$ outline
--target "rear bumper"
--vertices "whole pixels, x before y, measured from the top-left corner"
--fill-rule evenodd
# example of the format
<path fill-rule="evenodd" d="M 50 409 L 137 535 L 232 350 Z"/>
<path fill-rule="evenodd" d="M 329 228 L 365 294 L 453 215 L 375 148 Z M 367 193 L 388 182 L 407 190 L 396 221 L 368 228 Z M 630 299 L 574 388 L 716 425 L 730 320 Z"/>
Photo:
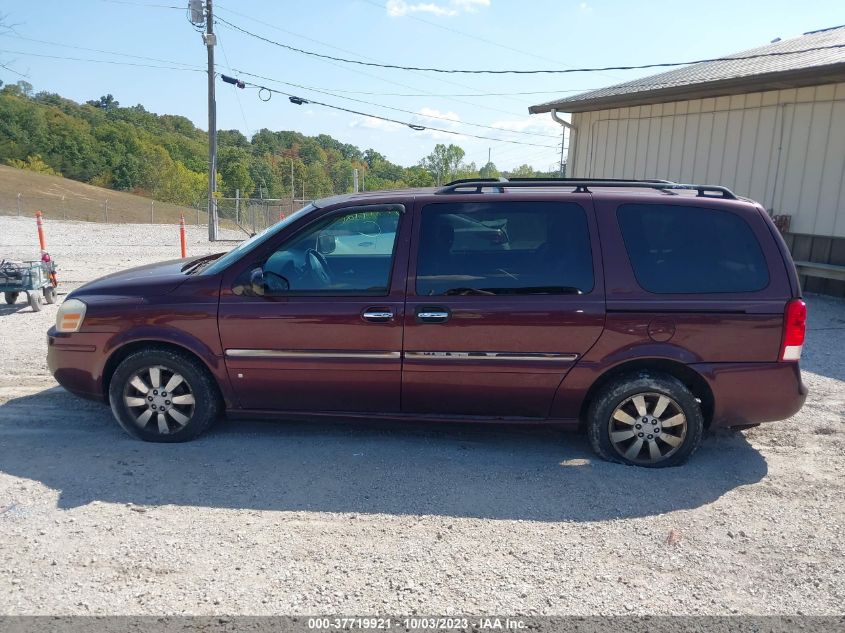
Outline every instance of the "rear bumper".
<path fill-rule="evenodd" d="M 90 399 L 104 400 L 102 377 L 103 361 L 103 335 L 79 333 L 70 335 L 57 333 L 55 327 L 51 327 L 47 334 L 48 341 L 47 364 L 50 371 L 59 384 L 73 394 Z"/>
<path fill-rule="evenodd" d="M 707 382 L 714 396 L 712 427 L 725 427 L 784 420 L 799 412 L 806 399 L 808 390 L 802 381 L 798 362 L 779 362 L 775 363 L 733 363 L 691 364 L 691 368 L 697 371 Z"/>

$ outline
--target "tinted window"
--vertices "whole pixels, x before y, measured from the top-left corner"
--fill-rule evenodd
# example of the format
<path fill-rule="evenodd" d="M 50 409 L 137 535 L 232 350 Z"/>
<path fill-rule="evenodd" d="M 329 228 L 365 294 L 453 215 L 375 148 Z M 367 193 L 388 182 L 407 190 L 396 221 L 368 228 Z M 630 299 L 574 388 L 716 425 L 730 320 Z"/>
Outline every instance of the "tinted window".
<path fill-rule="evenodd" d="M 284 278 L 291 294 L 342 294 L 387 295 L 397 232 L 402 212 L 395 208 L 387 210 L 370 210 L 333 215 L 304 229 L 282 244 L 262 265 L 264 271 Z"/>
<path fill-rule="evenodd" d="M 767 286 L 769 281 L 768 268 L 759 244 L 750 227 L 744 219 L 731 212 L 698 207 L 667 205 L 630 204 L 620 206 L 617 215 L 625 245 L 637 280 L 643 289 L 656 293 L 728 293 L 757 291 Z"/>
<path fill-rule="evenodd" d="M 589 232 L 585 211 L 578 204 L 545 202 L 484 202 L 428 205 L 423 209 L 417 267 L 416 292 L 422 296 L 471 294 L 478 295 L 534 294 L 577 294 L 589 292 L 593 287 L 593 271 Z"/>

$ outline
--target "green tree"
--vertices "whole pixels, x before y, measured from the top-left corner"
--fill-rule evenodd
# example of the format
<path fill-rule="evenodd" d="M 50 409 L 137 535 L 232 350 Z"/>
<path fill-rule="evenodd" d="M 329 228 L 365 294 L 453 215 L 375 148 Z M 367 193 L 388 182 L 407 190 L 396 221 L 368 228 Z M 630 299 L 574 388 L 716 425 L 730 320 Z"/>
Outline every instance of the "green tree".
<path fill-rule="evenodd" d="M 26 160 L 12 159 L 7 160 L 7 164 L 12 167 L 49 175 L 62 176 L 59 172 L 55 170 L 42 160 L 41 155 L 34 155 L 28 156 Z"/>
<path fill-rule="evenodd" d="M 479 176 L 483 178 L 497 178 L 501 175 L 499 171 L 493 162 L 488 162 L 481 168 L 479 172 Z"/>
<path fill-rule="evenodd" d="M 85 102 L 89 105 L 107 111 L 116 110 L 119 106 L 119 102 L 115 100 L 112 94 L 108 94 L 95 100 L 92 100 Z"/>
<path fill-rule="evenodd" d="M 460 170 L 465 153 L 463 149 L 458 146 L 451 144 L 447 146 L 443 144 L 437 144 L 432 152 L 420 162 L 420 166 L 427 170 L 433 177 L 438 186 L 449 180 L 453 179 Z"/>
<path fill-rule="evenodd" d="M 536 173 L 534 169 L 530 166 L 526 164 L 523 164 L 508 173 L 509 176 L 514 177 L 534 177 Z"/>
<path fill-rule="evenodd" d="M 250 155 L 245 149 L 230 148 L 221 148 L 218 157 L 218 167 L 222 177 L 222 181 L 217 188 L 227 197 L 235 197 L 237 190 L 242 198 L 249 197 L 257 186 L 250 173 Z"/>

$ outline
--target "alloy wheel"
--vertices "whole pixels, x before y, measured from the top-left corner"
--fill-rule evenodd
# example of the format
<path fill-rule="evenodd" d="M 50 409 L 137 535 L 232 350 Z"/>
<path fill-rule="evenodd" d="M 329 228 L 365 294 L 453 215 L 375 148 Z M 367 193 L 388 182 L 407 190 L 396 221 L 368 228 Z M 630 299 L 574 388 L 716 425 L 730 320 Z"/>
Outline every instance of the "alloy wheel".
<path fill-rule="evenodd" d="M 162 435 L 172 434 L 180 430 L 190 421 L 195 409 L 195 400 L 193 392 L 187 380 L 179 373 L 161 364 L 139 370 L 133 374 L 127 382 L 123 394 L 123 400 L 135 423 L 140 429 L 156 432 Z"/>
<path fill-rule="evenodd" d="M 663 394 L 646 392 L 629 397 L 615 408 L 609 422 L 609 433 L 612 446 L 616 452 L 630 462 L 638 464 L 655 464 L 668 458 L 680 449 L 684 442 L 687 432 L 687 419 L 680 405 L 673 399 Z"/>

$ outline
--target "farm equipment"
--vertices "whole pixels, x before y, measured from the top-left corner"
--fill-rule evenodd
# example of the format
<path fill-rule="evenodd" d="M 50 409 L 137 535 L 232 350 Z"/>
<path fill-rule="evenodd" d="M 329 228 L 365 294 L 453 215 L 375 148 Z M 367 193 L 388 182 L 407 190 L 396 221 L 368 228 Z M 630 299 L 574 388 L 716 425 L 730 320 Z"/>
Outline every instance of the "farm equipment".
<path fill-rule="evenodd" d="M 26 293 L 29 305 L 33 311 L 40 311 L 44 302 L 51 304 L 55 303 L 57 299 L 57 291 L 56 266 L 48 254 L 44 253 L 40 261 L 20 261 L 0 260 L 0 292 L 4 292 L 4 297 L 7 304 L 14 304 L 21 293 Z"/>

